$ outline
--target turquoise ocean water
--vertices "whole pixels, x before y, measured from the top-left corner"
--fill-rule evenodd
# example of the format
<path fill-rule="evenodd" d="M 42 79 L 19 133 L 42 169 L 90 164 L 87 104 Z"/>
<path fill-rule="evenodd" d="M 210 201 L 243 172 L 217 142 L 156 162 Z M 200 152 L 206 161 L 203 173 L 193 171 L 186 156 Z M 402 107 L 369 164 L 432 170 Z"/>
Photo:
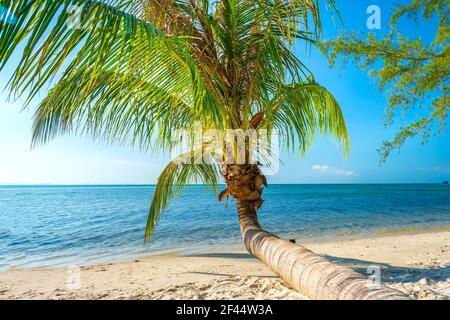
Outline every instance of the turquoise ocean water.
<path fill-rule="evenodd" d="M 185 188 L 181 194 L 162 215 L 155 236 L 149 245 L 143 245 L 143 233 L 154 186 L 0 186 L 0 270 L 10 267 L 26 268 L 31 267 L 79 265 L 130 258 L 176 250 L 191 250 L 198 247 L 207 250 L 241 243 L 234 201 L 230 201 L 226 209 L 223 203 L 218 203 L 213 193 L 205 190 L 204 186 L 190 186 Z M 299 241 L 318 241 L 335 239 L 350 235 L 354 237 L 379 234 L 389 230 L 401 229 L 430 228 L 450 225 L 450 186 L 440 185 L 407 185 L 393 184 L 389 185 L 271 185 L 264 192 L 265 201 L 259 215 L 262 226 L 281 237 L 295 238 Z"/>

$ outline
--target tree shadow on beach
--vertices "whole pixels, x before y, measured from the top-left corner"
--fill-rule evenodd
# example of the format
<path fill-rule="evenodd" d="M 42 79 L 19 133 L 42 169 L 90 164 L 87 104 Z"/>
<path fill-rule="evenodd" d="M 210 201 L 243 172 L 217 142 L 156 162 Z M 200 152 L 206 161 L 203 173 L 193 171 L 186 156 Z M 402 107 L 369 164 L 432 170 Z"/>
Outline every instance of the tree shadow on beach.
<path fill-rule="evenodd" d="M 193 257 L 200 257 L 219 258 L 240 259 L 257 259 L 251 255 L 247 253 L 206 253 L 204 254 L 198 254 L 188 255 L 186 256 Z"/>
<path fill-rule="evenodd" d="M 337 257 L 328 255 L 324 255 L 323 257 L 332 262 L 349 267 L 358 272 L 365 275 L 370 276 L 374 274 L 374 268 L 379 268 L 381 280 L 383 282 L 397 282 L 401 283 L 412 282 L 416 282 L 423 278 L 427 278 L 434 281 L 446 281 L 450 276 L 450 267 L 446 266 L 424 266 L 400 267 L 385 263 L 348 258 Z"/>
<path fill-rule="evenodd" d="M 423 278 L 426 278 L 435 281 L 445 281 L 450 278 L 450 266 L 419 266 L 403 267 L 395 266 L 390 264 L 358 259 L 337 257 L 336 256 L 324 255 L 324 258 L 331 262 L 348 267 L 364 275 L 369 276 L 374 275 L 374 268 L 379 268 L 381 280 L 383 282 L 395 282 L 399 283 L 416 282 Z M 200 257 L 238 259 L 257 259 L 248 253 L 206 253 L 202 254 L 188 255 L 192 257 Z M 232 276 L 233 274 L 218 274 L 213 273 L 214 275 L 225 276 Z"/>
<path fill-rule="evenodd" d="M 184 272 L 186 273 L 195 274 L 208 275 L 226 277 L 242 277 L 242 274 L 226 273 L 206 272 L 195 271 L 191 271 L 189 272 Z M 276 279 L 280 278 L 278 276 L 256 275 L 245 275 L 245 277 L 249 277 L 266 278 L 270 279 L 271 278 Z"/>

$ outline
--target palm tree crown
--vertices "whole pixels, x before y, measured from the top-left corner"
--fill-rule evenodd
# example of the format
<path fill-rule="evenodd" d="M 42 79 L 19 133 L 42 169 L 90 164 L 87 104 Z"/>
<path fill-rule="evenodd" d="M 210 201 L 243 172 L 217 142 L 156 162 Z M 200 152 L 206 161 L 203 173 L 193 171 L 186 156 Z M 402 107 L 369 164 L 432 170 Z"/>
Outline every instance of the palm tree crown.
<path fill-rule="evenodd" d="M 70 133 L 86 134 L 108 142 L 129 143 L 151 152 L 172 152 L 177 142 L 176 129 L 194 131 L 194 124 L 200 122 L 203 128 L 220 130 L 256 128 L 279 132 L 283 144 L 288 150 L 303 153 L 310 147 L 316 131 L 332 135 L 348 150 L 347 131 L 339 105 L 331 94 L 316 82 L 307 68 L 292 52 L 298 40 L 320 49 L 321 28 L 318 2 L 314 0 L 90 0 L 1 0 L 1 6 L 9 8 L 0 15 L 0 68 L 4 68 L 8 61 L 17 66 L 8 85 L 14 98 L 26 94 L 26 105 L 45 91 L 44 98 L 40 99 L 34 114 L 33 145 L 43 144 L 59 134 Z M 171 161 L 159 178 L 151 206 L 146 232 L 146 240 L 152 233 L 160 213 L 183 184 L 196 180 L 217 188 L 221 171 L 220 163 L 184 164 Z M 334 10 L 334 2 L 330 0 L 326 3 Z M 14 22 L 7 18 L 14 15 Z"/>

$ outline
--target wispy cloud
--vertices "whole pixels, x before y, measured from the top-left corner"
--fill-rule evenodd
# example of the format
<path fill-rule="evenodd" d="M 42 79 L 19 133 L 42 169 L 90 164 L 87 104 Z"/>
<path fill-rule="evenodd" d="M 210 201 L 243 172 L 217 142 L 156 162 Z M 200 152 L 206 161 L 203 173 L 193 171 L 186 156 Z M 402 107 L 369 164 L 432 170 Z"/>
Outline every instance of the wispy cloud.
<path fill-rule="evenodd" d="M 450 173 L 450 167 L 446 166 L 433 166 L 431 167 L 419 167 L 418 169 L 422 171 L 434 172 L 443 173 Z"/>
<path fill-rule="evenodd" d="M 338 176 L 345 176 L 347 177 L 352 176 L 359 176 L 357 175 L 359 174 L 352 170 L 348 170 L 334 167 L 333 166 L 316 164 L 311 167 L 312 171 L 317 172 L 324 174 L 328 174 Z"/>

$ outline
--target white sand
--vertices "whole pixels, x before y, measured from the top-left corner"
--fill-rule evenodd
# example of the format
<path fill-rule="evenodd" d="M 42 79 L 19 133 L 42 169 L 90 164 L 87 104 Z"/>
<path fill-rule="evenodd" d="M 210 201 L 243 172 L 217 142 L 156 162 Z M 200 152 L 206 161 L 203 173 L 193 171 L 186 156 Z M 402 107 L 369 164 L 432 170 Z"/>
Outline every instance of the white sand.
<path fill-rule="evenodd" d="M 173 254 L 154 256 L 132 261 L 80 267 L 80 271 L 63 269 L 38 269 L 10 270 L 0 273 L 0 299 L 306 299 L 302 295 L 288 288 L 263 264 L 242 250 L 234 252 L 203 254 L 184 256 Z M 450 231 L 428 233 L 399 235 L 367 239 L 349 240 L 324 243 L 305 244 L 308 248 L 336 262 L 350 266 L 363 273 L 367 273 L 367 267 L 380 267 L 382 282 L 419 299 L 450 299 Z"/>

